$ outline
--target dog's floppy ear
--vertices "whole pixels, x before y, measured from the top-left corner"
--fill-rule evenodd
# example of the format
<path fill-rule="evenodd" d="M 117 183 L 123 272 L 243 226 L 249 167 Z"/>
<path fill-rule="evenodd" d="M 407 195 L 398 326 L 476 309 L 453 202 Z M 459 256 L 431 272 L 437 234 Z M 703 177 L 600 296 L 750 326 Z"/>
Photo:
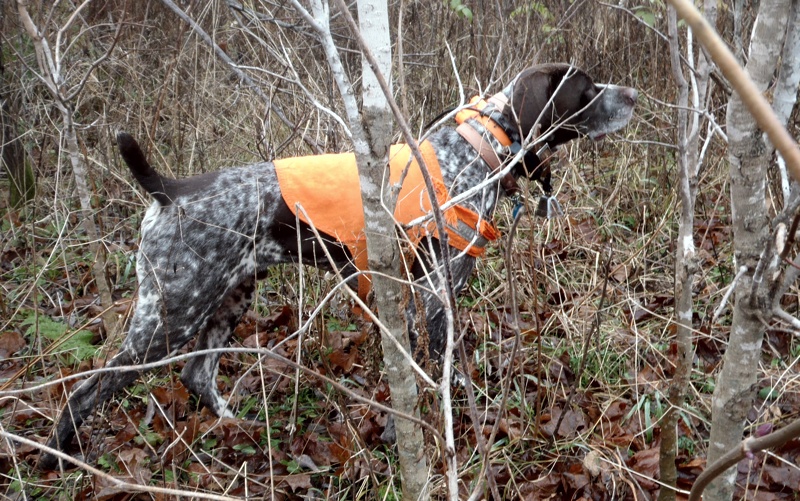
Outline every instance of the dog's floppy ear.
<path fill-rule="evenodd" d="M 512 123 L 517 123 L 521 134 L 526 137 L 538 119 L 541 126 L 541 132 L 545 134 L 552 125 L 560 120 L 568 118 L 588 104 L 595 97 L 586 93 L 594 90 L 591 80 L 584 72 L 565 64 L 545 64 L 528 68 L 519 74 L 514 85 L 511 106 L 506 111 L 506 118 Z M 560 144 L 578 136 L 577 132 L 565 129 L 547 141 L 553 144 Z M 566 76 L 566 81 L 562 82 Z"/>
<path fill-rule="evenodd" d="M 514 90 L 512 95 L 511 106 L 506 109 L 506 118 L 511 123 L 517 123 L 520 132 L 525 138 L 540 116 L 544 131 L 545 122 L 550 123 L 549 117 L 544 116 L 542 112 L 547 104 L 553 91 L 552 82 L 552 73 L 547 66 L 535 66 L 526 69 L 518 76 L 514 84 Z"/>

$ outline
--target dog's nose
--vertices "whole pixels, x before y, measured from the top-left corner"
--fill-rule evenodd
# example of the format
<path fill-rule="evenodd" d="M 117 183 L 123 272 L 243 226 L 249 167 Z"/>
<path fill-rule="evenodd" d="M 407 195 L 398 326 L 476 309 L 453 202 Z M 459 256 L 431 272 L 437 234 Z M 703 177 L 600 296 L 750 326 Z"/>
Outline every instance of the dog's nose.
<path fill-rule="evenodd" d="M 631 105 L 632 105 L 636 104 L 638 97 L 638 91 L 632 88 L 625 88 L 623 92 L 623 95 L 629 100 Z"/>

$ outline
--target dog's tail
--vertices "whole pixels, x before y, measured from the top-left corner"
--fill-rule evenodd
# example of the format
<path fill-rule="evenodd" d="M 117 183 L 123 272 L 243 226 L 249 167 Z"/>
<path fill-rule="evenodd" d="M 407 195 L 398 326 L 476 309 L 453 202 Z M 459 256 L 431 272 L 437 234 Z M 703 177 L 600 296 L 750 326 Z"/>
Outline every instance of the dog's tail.
<path fill-rule="evenodd" d="M 163 177 L 149 164 L 136 140 L 129 134 L 123 131 L 119 131 L 116 137 L 121 156 L 131 171 L 134 177 L 145 190 L 152 195 L 154 199 L 162 205 L 169 205 L 173 202 L 167 194 L 167 188 L 171 180 Z"/>

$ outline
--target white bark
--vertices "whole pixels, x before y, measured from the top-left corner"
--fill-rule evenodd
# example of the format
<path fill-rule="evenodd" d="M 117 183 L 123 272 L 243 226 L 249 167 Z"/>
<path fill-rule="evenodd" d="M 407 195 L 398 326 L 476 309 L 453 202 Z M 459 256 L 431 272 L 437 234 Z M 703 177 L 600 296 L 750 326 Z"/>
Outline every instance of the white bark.
<path fill-rule="evenodd" d="M 729 102 L 727 115 L 735 257 L 737 265 L 748 267 L 736 285 L 733 318 L 728 347 L 712 400 L 712 423 L 707 462 L 712 463 L 741 442 L 745 416 L 752 403 L 764 329 L 762 313 L 752 292 L 760 256 L 767 243 L 769 224 L 766 202 L 766 176 L 772 149 L 744 104 L 739 94 L 734 94 Z M 782 47 L 791 0 L 762 0 L 753 30 L 746 71 L 761 92 L 765 91 L 775 70 Z M 706 500 L 728 500 L 732 498 L 736 472 L 733 468 L 713 482 L 706 491 Z"/>
<path fill-rule="evenodd" d="M 394 209 L 396 201 L 391 195 L 388 185 L 388 154 L 392 133 L 392 114 L 386 97 L 368 63 L 362 60 L 363 109 L 362 113 L 370 149 L 365 152 L 356 151 L 364 209 L 370 271 L 380 272 L 372 275 L 373 288 L 380 318 L 390 332 L 381 336 L 385 368 L 392 396 L 392 407 L 409 415 L 418 416 L 417 404 L 418 398 L 414 372 L 390 336 L 398 340 L 406 352 L 411 352 L 405 316 L 405 291 L 400 281 L 390 277 L 401 278 L 400 251 L 394 228 Z M 409 420 L 396 418 L 395 423 L 404 499 L 427 499 L 429 474 L 424 447 L 424 438 L 419 427 Z M 379 2 L 358 0 L 359 30 L 375 58 L 386 81 L 391 83 L 391 43 L 389 38 L 388 7 L 386 1 Z"/>
<path fill-rule="evenodd" d="M 785 265 L 790 250 L 788 229 L 800 206 L 800 197 L 794 190 L 784 202 L 784 209 L 770 222 L 768 218 L 765 183 L 770 156 L 775 146 L 786 159 L 786 166 L 794 181 L 800 181 L 800 149 L 763 95 L 776 69 L 779 53 L 784 61 L 800 57 L 790 35 L 785 46 L 782 39 L 790 18 L 790 7 L 796 0 L 762 0 L 752 35 L 747 68 L 744 72 L 721 40 L 688 0 L 668 0 L 699 36 L 717 65 L 736 91 L 729 103 L 727 114 L 735 259 L 739 270 L 732 284 L 736 300 L 728 346 L 712 402 L 712 422 L 707 468 L 692 488 L 690 499 L 698 500 L 707 486 L 706 500 L 727 500 L 732 498 L 736 471 L 726 451 L 748 450 L 748 440 L 739 445 L 745 416 L 752 406 L 754 384 L 757 376 L 764 327 L 774 320 L 786 322 L 796 330 L 800 320 L 782 310 L 781 298 L 800 275 L 797 268 Z M 780 433 L 773 443 L 781 443 L 789 433 Z M 741 11 L 742 2 L 736 2 L 737 16 Z M 783 78 L 792 78 L 790 71 Z"/>
<path fill-rule="evenodd" d="M 319 0 L 311 0 L 311 13 L 307 12 L 297 0 L 293 0 L 294 6 L 316 31 L 322 44 L 331 70 L 342 97 L 353 138 L 354 149 L 358 165 L 364 211 L 370 271 L 377 272 L 372 274 L 372 284 L 380 320 L 385 329 L 381 332 L 386 373 L 392 396 L 392 408 L 408 415 L 417 416 L 417 388 L 413 369 L 406 359 L 410 347 L 404 309 L 405 301 L 400 272 L 400 253 L 395 233 L 393 216 L 395 201 L 391 197 L 387 184 L 388 150 L 391 142 L 392 124 L 388 103 L 375 74 L 365 62 L 363 66 L 363 108 L 360 116 L 352 86 L 345 72 L 330 33 L 328 5 Z M 404 499 L 428 499 L 428 486 L 429 474 L 421 429 L 411 421 L 397 417 L 395 423 Z M 369 44 L 386 82 L 391 72 L 391 51 L 388 22 L 388 5 L 384 2 L 358 2 L 360 26 L 359 30 Z"/>
<path fill-rule="evenodd" d="M 783 123 L 787 123 L 797 99 L 798 85 L 800 81 L 800 57 L 783 57 L 781 61 L 780 75 L 774 90 L 773 108 L 779 120 Z M 800 55 L 800 5 L 792 1 L 785 45 L 783 51 L 784 55 Z"/>

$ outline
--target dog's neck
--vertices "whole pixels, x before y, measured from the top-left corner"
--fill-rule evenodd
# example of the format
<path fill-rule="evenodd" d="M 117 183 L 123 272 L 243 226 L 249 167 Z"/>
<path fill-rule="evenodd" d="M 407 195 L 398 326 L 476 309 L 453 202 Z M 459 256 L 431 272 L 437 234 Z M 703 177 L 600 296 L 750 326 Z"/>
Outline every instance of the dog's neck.
<path fill-rule="evenodd" d="M 505 117 L 504 110 L 509 104 L 509 98 L 511 91 L 511 85 L 502 92 L 494 95 L 485 100 L 478 95 L 471 100 L 471 106 L 460 111 L 456 116 L 456 120 L 459 125 L 455 130 L 471 145 L 493 173 L 499 171 L 509 159 L 518 153 L 521 148 L 521 139 L 518 127 L 511 126 Z M 500 183 L 506 195 L 511 196 L 516 195 L 519 191 L 516 180 L 520 174 L 520 170 L 515 168 L 501 178 Z"/>

